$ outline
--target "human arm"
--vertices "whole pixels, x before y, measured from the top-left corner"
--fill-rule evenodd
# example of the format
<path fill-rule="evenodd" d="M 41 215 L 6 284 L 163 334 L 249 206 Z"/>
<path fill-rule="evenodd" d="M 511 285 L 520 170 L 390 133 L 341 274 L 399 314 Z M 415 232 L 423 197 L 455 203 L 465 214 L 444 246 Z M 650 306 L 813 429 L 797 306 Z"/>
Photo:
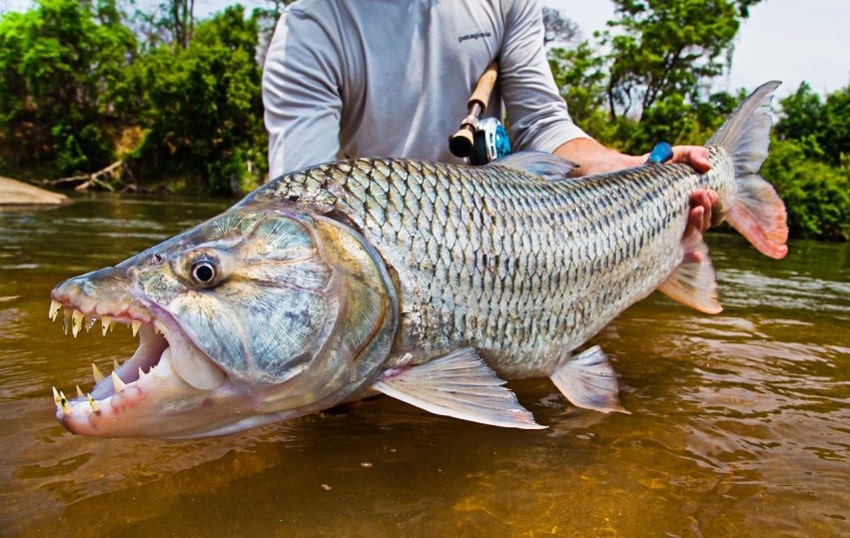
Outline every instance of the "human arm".
<path fill-rule="evenodd" d="M 325 22 L 298 9 L 288 8 L 281 17 L 268 49 L 263 72 L 262 90 L 266 127 L 269 133 L 269 170 L 271 178 L 315 164 L 336 160 L 340 147 L 339 139 L 342 102 L 339 90 L 340 62 L 330 33 L 325 27 Z"/>
<path fill-rule="evenodd" d="M 514 3 L 507 19 L 504 44 L 500 59 L 500 82 L 511 125 L 511 137 L 517 149 L 550 152 L 579 164 L 575 176 L 596 174 L 639 166 L 647 160 L 648 155 L 636 156 L 624 154 L 603 145 L 591 138 L 574 124 L 552 78 L 543 46 L 541 11 L 536 2 L 519 0 Z M 696 191 L 691 198 L 692 209 L 686 234 L 708 230 L 711 222 L 711 207 L 718 197 L 711 191 Z M 710 169 L 707 150 L 699 146 L 675 146 L 671 162 L 691 164 L 697 172 L 704 173 Z"/>
<path fill-rule="evenodd" d="M 558 156 L 576 163 L 580 166 L 573 173 L 577 177 L 604 173 L 639 166 L 646 162 L 648 155 L 635 156 L 622 153 L 607 147 L 591 138 L 576 138 L 562 144 L 553 152 Z M 717 193 L 709 190 L 696 190 L 691 197 L 691 210 L 685 236 L 706 231 L 710 228 L 712 220 L 712 207 L 718 200 Z M 669 162 L 689 164 L 699 173 L 706 173 L 711 167 L 708 157 L 708 150 L 701 146 L 673 146 L 673 156 Z"/>

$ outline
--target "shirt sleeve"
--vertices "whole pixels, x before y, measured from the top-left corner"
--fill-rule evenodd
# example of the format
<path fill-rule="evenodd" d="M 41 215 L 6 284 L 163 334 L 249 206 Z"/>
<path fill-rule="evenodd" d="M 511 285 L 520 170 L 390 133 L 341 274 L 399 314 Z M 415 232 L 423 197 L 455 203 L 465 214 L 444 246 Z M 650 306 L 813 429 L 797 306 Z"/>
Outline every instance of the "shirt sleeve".
<path fill-rule="evenodd" d="M 320 19 L 298 9 L 289 8 L 281 15 L 267 53 L 263 74 L 262 93 L 265 112 L 265 122 L 269 137 L 269 170 L 271 178 L 337 159 L 340 147 L 339 136 L 342 105 L 340 91 L 340 56 L 332 39 Z"/>
<path fill-rule="evenodd" d="M 544 28 L 542 20 L 542 9 L 536 0 L 518 0 L 505 7 L 505 35 L 499 56 L 500 64 L 500 87 L 507 110 L 511 137 L 515 150 L 533 150 L 551 153 L 563 143 L 576 138 L 590 138 L 571 119 L 566 104 L 560 95 L 554 81 L 544 47 Z"/>

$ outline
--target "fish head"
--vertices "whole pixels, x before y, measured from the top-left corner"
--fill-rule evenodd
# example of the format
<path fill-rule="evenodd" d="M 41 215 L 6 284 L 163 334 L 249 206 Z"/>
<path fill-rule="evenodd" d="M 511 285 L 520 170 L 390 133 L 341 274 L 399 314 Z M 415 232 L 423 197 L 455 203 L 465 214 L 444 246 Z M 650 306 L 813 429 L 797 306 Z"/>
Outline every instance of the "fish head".
<path fill-rule="evenodd" d="M 343 221 L 304 211 L 257 207 L 237 207 L 120 263 L 60 283 L 52 292 L 51 318 L 64 309 L 66 329 L 76 334 L 84 324 L 89 327 L 100 319 L 104 335 L 113 323 L 130 323 L 141 339 L 134 355 L 107 377 L 95 370 L 96 385 L 91 394 L 71 400 L 54 390 L 59 421 L 73 433 L 110 437 L 137 436 L 172 438 L 200 437 L 228 433 L 321 410 L 337 404 L 374 380 L 390 352 L 398 317 L 397 297 L 387 268 L 374 248 L 352 227 Z"/>

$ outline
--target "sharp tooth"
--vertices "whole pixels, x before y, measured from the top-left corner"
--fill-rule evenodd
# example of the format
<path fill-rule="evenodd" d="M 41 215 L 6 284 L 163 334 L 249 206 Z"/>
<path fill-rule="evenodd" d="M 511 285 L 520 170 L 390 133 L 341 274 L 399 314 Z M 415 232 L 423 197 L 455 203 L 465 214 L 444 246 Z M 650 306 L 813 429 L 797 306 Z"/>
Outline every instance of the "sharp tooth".
<path fill-rule="evenodd" d="M 92 363 L 92 367 L 93 375 L 96 384 L 100 383 L 104 378 L 105 377 L 97 367 L 94 363 Z"/>
<path fill-rule="evenodd" d="M 65 335 L 67 335 L 71 325 L 72 311 L 69 309 L 64 309 L 63 314 L 63 330 Z"/>
<path fill-rule="evenodd" d="M 61 402 L 61 399 L 59 393 L 55 387 L 56 386 L 52 387 L 52 388 L 54 400 L 56 405 L 59 406 Z"/>
<path fill-rule="evenodd" d="M 85 328 L 87 333 L 93 328 L 97 321 L 97 319 L 93 317 L 88 320 L 89 321 L 85 324 Z"/>
<path fill-rule="evenodd" d="M 102 316 L 101 319 L 102 329 L 102 333 L 105 337 L 110 327 L 113 319 L 107 316 Z"/>
<path fill-rule="evenodd" d="M 78 396 L 80 399 L 84 398 L 84 394 L 78 384 L 76 387 L 76 388 Z"/>
<path fill-rule="evenodd" d="M 72 316 L 72 323 L 73 321 L 72 332 L 73 336 L 76 337 L 80 331 L 82 326 L 83 321 L 85 317 L 81 311 L 74 309 Z"/>
<path fill-rule="evenodd" d="M 124 389 L 126 385 L 113 370 L 111 377 L 114 387 L 116 394 Z"/>
<path fill-rule="evenodd" d="M 55 321 L 58 315 L 60 309 L 62 308 L 60 303 L 55 300 L 51 300 L 49 312 L 49 318 L 51 321 Z"/>
<path fill-rule="evenodd" d="M 138 369 L 138 379 L 141 380 L 145 374 L 143 371 L 141 365 Z"/>
<path fill-rule="evenodd" d="M 66 413 L 70 412 L 71 410 L 70 406 L 68 405 L 68 401 L 66 397 L 62 391 L 59 392 L 60 398 L 60 405 L 63 412 Z"/>
<path fill-rule="evenodd" d="M 132 323 L 132 331 L 133 337 L 136 337 L 141 326 L 141 321 L 137 320 L 133 320 Z"/>
<path fill-rule="evenodd" d="M 95 403 L 90 393 L 89 395 L 88 393 L 87 398 L 93 413 L 94 411 L 96 414 L 99 410 L 98 406 Z"/>
<path fill-rule="evenodd" d="M 117 359 L 113 359 L 113 370 L 117 370 L 120 366 L 119 361 L 118 363 Z"/>

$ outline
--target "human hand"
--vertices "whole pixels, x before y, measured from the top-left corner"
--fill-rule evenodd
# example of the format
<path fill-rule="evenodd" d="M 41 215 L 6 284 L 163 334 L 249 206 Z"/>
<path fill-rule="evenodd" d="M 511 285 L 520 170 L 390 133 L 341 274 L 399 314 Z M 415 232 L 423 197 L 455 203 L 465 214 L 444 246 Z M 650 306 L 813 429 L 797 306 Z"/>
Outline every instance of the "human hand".
<path fill-rule="evenodd" d="M 697 233 L 702 234 L 712 226 L 712 208 L 719 201 L 719 196 L 715 191 L 704 189 L 693 191 L 690 199 L 691 209 L 683 238 L 687 240 Z M 673 146 L 673 156 L 669 162 L 674 163 L 689 164 L 699 173 L 704 173 L 710 170 L 711 166 L 708 157 L 708 149 L 702 146 Z"/>
<path fill-rule="evenodd" d="M 688 222 L 683 237 L 686 240 L 690 238 L 695 234 L 701 234 L 708 230 L 712 224 L 712 212 L 713 206 L 719 201 L 719 196 L 714 190 L 700 189 L 693 192 L 690 198 L 691 209 L 689 215 Z"/>
<path fill-rule="evenodd" d="M 672 146 L 673 156 L 667 163 L 689 164 L 699 173 L 706 173 L 712 168 L 709 160 L 709 152 L 707 148 L 703 146 L 682 146 Z"/>

